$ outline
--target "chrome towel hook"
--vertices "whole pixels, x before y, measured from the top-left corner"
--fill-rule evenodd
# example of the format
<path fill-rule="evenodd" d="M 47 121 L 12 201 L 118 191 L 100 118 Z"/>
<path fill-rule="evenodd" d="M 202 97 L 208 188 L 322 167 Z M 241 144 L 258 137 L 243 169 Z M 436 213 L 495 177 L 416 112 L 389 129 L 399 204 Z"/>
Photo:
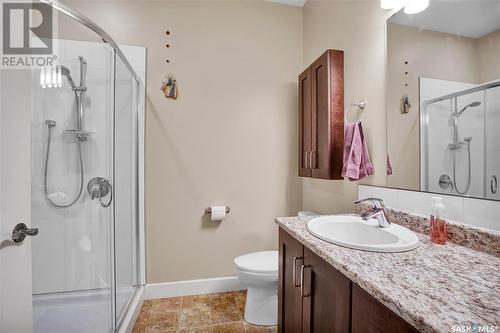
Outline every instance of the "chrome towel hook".
<path fill-rule="evenodd" d="M 367 101 L 363 99 L 364 100 L 362 100 L 358 102 L 353 102 L 352 101 L 351 106 L 357 107 L 360 111 L 364 111 L 365 110 L 367 105 Z"/>

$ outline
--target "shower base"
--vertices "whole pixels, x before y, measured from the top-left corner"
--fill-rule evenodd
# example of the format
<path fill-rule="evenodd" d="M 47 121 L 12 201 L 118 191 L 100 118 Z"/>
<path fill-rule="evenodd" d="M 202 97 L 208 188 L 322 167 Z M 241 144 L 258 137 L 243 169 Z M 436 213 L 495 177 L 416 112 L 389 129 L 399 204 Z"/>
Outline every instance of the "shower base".
<path fill-rule="evenodd" d="M 112 324 L 111 303 L 110 289 L 96 289 L 98 290 L 76 291 L 36 295 L 33 295 L 33 321 L 34 333 L 107 333 L 111 331 Z M 116 300 L 117 309 L 123 309 L 126 305 L 134 291 L 135 287 L 128 287 L 117 290 Z"/>

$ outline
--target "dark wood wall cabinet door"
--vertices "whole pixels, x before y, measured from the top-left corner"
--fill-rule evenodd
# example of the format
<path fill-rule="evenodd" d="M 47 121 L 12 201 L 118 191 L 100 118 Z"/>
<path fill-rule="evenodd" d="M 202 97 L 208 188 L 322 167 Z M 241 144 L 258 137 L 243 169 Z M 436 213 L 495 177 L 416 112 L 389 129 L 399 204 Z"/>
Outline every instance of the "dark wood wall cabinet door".
<path fill-rule="evenodd" d="M 310 154 L 312 150 L 311 135 L 312 120 L 311 99 L 311 72 L 309 67 L 299 77 L 299 151 L 299 176 L 307 177 L 311 177 L 311 167 L 310 169 L 312 155 Z"/>
<path fill-rule="evenodd" d="M 328 50 L 323 54 L 299 76 L 299 176 L 326 179 L 342 179 L 341 175 L 343 158 L 344 124 L 344 84 L 343 61 L 343 51 L 337 50 Z"/>

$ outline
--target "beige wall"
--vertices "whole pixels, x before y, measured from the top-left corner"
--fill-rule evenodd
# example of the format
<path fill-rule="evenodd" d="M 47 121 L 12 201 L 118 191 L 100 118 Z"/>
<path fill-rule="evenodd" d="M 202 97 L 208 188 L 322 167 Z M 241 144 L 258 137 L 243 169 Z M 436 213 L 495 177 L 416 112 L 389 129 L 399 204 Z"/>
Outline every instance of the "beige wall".
<path fill-rule="evenodd" d="M 431 78 L 472 83 L 480 83 L 478 56 L 475 39 L 394 24 L 388 24 L 387 42 L 388 48 L 387 52 L 388 76 L 387 129 L 388 150 L 393 168 L 393 174 L 388 177 L 388 186 L 419 190 L 420 185 L 419 118 L 419 77 Z M 412 105 L 410 112 L 406 114 L 400 114 L 400 99 L 403 94 L 407 94 Z M 405 61 L 409 62 L 405 66 Z M 408 75 L 404 75 L 407 70 Z"/>
<path fill-rule="evenodd" d="M 479 70 L 480 70 L 479 76 L 481 82 L 486 82 L 495 80 L 500 78 L 500 29 L 495 31 L 478 39 L 477 42 L 477 49 L 480 66 Z"/>
<path fill-rule="evenodd" d="M 386 152 L 385 83 L 385 21 L 391 12 L 380 9 L 379 1 L 322 1 L 308 0 L 304 7 L 304 59 L 303 68 L 307 67 L 314 60 L 327 48 L 339 49 L 344 51 L 345 98 L 346 112 L 349 121 L 362 120 L 367 138 L 369 151 L 375 168 L 375 174 L 360 183 L 384 185 L 386 180 Z M 344 212 L 352 212 L 354 202 L 357 196 L 357 182 L 316 180 L 303 178 L 303 208 L 323 213 Z M 362 114 L 349 108 L 350 102 L 365 99 L 369 102 L 367 108 Z"/>
<path fill-rule="evenodd" d="M 277 230 L 273 217 L 296 214 L 301 205 L 301 187 L 297 172 L 297 76 L 302 66 L 302 9 L 260 1 L 222 1 L 108 2 L 90 3 L 86 1 L 70 3 L 73 7 L 94 20 L 120 43 L 147 46 L 146 165 L 146 203 L 147 279 L 149 283 L 234 275 L 233 258 L 246 252 L 276 248 Z M 180 89 L 179 100 L 174 102 L 163 98 L 160 89 L 162 79 L 170 71 L 176 76 Z M 205 207 L 218 204 L 231 206 L 231 212 L 226 220 L 219 224 L 210 222 L 204 214 Z M 165 30 L 171 30 L 168 49 L 164 46 L 167 42 Z"/>

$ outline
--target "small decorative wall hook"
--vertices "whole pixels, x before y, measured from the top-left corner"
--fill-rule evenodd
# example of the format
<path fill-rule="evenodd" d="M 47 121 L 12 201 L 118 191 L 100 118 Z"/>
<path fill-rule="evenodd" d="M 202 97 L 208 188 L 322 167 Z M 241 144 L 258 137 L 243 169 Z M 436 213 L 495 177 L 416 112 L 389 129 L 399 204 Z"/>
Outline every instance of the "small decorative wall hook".
<path fill-rule="evenodd" d="M 352 102 L 351 105 L 355 107 L 358 107 L 360 111 L 364 111 L 367 105 L 367 101 L 366 100 L 362 100 L 358 102 Z"/>
<path fill-rule="evenodd" d="M 176 80 L 172 74 L 168 74 L 162 82 L 161 90 L 163 91 L 164 95 L 165 98 L 170 99 L 176 100 L 178 96 L 178 89 L 177 85 Z"/>
<path fill-rule="evenodd" d="M 409 113 L 411 106 L 408 95 L 407 96 L 406 94 L 401 97 L 400 112 L 403 114 Z"/>

